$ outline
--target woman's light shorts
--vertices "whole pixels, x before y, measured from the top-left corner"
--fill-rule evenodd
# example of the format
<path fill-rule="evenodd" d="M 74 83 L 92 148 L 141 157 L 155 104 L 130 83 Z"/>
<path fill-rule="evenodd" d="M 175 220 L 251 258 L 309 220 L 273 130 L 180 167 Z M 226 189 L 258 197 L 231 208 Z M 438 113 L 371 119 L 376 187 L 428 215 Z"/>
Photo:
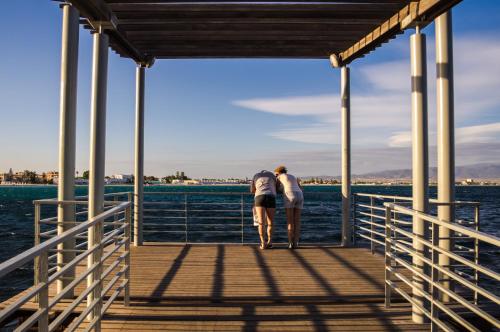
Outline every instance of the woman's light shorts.
<path fill-rule="evenodd" d="M 287 208 L 292 208 L 303 209 L 303 206 L 304 200 L 302 191 L 288 191 L 290 192 L 285 192 L 284 197 L 284 207 Z"/>

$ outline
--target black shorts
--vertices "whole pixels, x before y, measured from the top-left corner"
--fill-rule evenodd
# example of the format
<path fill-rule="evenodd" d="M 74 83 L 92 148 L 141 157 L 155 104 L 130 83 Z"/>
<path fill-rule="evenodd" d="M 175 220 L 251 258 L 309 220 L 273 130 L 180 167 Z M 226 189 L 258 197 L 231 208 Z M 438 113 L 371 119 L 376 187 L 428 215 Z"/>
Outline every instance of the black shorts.
<path fill-rule="evenodd" d="M 276 199 L 274 195 L 271 195 L 266 194 L 262 195 L 259 195 L 255 197 L 255 206 L 259 207 L 272 208 L 276 208 Z"/>

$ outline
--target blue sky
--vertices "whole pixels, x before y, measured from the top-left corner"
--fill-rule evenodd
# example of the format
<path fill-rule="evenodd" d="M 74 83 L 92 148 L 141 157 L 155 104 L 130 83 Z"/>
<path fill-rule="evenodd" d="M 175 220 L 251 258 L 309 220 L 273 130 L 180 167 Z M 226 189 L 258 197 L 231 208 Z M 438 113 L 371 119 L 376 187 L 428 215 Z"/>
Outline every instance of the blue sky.
<path fill-rule="evenodd" d="M 146 173 L 162 176 L 181 170 L 194 177 L 250 177 L 256 170 L 273 168 L 279 164 L 286 164 L 292 172 L 301 176 L 314 175 L 336 175 L 340 173 L 340 142 L 339 71 L 331 68 L 327 60 L 159 60 L 146 74 Z M 0 81 L 0 171 L 30 169 L 41 171 L 57 169 L 58 139 L 61 12 L 56 2 L 45 0 L 27 0 L 2 2 Z M 489 0 L 465 0 L 454 9 L 455 74 L 457 145 L 457 165 L 485 162 L 500 162 L 500 65 L 500 2 Z M 409 167 L 411 163 L 408 136 L 410 125 L 409 35 L 413 32 L 409 31 L 351 65 L 352 101 L 353 173 Z M 109 61 L 106 174 L 131 173 L 133 169 L 133 150 L 135 63 L 110 52 Z M 90 32 L 81 29 L 80 36 L 78 95 L 77 168 L 80 172 L 88 168 L 89 140 L 91 54 L 92 45 Z M 432 24 L 423 30 L 428 39 L 429 108 L 431 164 L 435 162 L 435 109 L 434 32 Z"/>

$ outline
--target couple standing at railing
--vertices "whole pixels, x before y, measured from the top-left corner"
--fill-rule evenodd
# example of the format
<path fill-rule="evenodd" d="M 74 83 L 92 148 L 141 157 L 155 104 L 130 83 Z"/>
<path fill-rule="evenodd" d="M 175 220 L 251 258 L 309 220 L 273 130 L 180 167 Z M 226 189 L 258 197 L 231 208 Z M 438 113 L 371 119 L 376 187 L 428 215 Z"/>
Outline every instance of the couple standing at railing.
<path fill-rule="evenodd" d="M 258 224 L 258 229 L 260 240 L 260 249 L 272 248 L 273 225 L 276 205 L 276 196 L 278 191 L 283 193 L 284 204 L 287 220 L 288 244 L 289 249 L 297 248 L 300 235 L 300 218 L 303 207 L 304 199 L 301 185 L 295 176 L 288 174 L 286 166 L 280 166 L 275 169 L 275 174 L 268 171 L 264 170 L 254 175 L 251 186 L 251 192 L 255 194 L 255 200 L 254 211 Z M 267 232 L 264 231 L 265 224 L 267 224 Z M 265 233 L 267 233 L 267 242 L 265 239 Z"/>

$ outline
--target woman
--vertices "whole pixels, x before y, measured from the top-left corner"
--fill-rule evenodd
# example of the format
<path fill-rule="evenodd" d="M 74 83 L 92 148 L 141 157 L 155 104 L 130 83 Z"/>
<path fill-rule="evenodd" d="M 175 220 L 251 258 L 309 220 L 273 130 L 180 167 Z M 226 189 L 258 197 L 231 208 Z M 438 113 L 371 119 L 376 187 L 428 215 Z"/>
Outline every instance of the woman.
<path fill-rule="evenodd" d="M 298 243 L 300 236 L 300 232 L 301 222 L 300 218 L 303 207 L 304 200 L 303 196 L 302 187 L 296 177 L 290 174 L 287 174 L 287 168 L 284 166 L 278 166 L 275 170 L 277 181 L 277 186 L 283 191 L 284 205 L 286 211 L 289 249 L 293 249 L 298 247 Z"/>
<path fill-rule="evenodd" d="M 260 249 L 272 248 L 272 244 L 273 222 L 275 213 L 276 201 L 276 179 L 272 172 L 262 170 L 262 171 L 254 175 L 251 187 L 251 192 L 255 194 L 255 208 L 257 213 L 259 225 L 258 228 L 260 240 Z M 267 223 L 267 243 L 265 240 L 264 224 Z"/>

